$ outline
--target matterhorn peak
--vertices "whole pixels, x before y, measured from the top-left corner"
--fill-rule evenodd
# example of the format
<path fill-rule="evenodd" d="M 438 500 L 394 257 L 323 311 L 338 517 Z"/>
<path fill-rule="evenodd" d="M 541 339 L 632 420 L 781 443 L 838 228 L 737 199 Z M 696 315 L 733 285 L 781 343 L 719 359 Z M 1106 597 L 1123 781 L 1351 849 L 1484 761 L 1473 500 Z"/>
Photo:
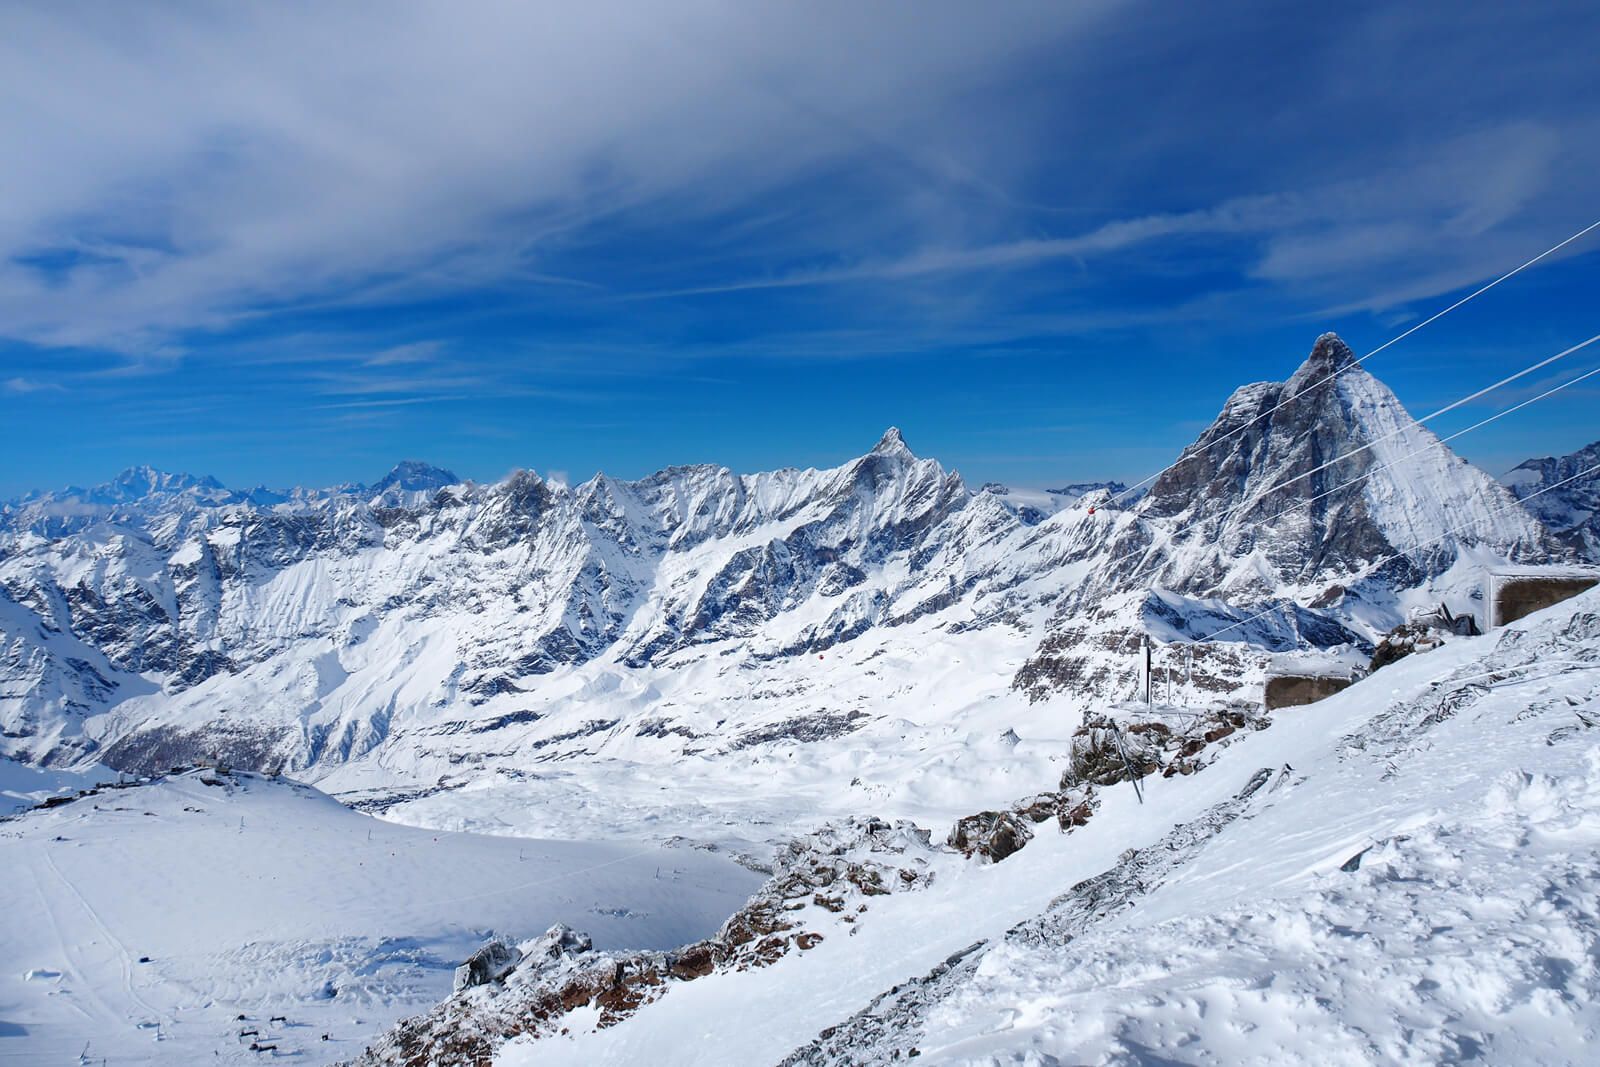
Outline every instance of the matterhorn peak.
<path fill-rule="evenodd" d="M 890 454 L 912 458 L 912 453 L 898 428 L 891 426 L 883 435 L 872 450 L 872 454 Z"/>
<path fill-rule="evenodd" d="M 1335 333 L 1330 331 L 1318 336 L 1308 360 L 1308 364 L 1315 365 L 1325 373 L 1336 373 L 1357 362 L 1355 355 L 1348 345 Z"/>
<path fill-rule="evenodd" d="M 1286 382 L 1283 396 L 1294 398 L 1315 389 L 1319 396 L 1326 394 L 1331 379 L 1358 365 L 1358 361 L 1349 347 L 1336 333 L 1328 332 L 1318 337 L 1309 356 Z"/>

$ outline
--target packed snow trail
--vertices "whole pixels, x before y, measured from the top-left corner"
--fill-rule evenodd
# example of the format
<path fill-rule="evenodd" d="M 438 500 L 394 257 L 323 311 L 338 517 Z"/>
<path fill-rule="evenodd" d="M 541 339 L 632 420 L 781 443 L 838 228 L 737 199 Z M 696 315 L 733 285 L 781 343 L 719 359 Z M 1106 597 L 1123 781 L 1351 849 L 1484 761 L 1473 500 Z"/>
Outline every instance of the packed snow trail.
<path fill-rule="evenodd" d="M 1133 906 L 1153 886 L 1191 859 L 1209 840 L 1243 814 L 1257 794 L 1273 780 L 1273 768 L 1263 768 L 1252 775 L 1238 795 L 1208 810 L 1200 818 L 1179 826 L 1154 845 L 1124 853 L 1109 871 L 1078 884 L 1051 904 L 1046 912 L 1007 931 L 1004 943 L 1022 941 L 1063 943 L 1089 930 L 1113 914 Z M 925 977 L 899 986 L 878 997 L 848 1021 L 785 1059 L 781 1067 L 895 1059 L 915 1048 L 909 1030 L 921 1033 L 921 1017 L 942 1000 L 958 994 L 973 978 L 988 956 L 988 944 L 981 942 L 947 960 Z M 1278 785 L 1287 780 L 1288 769 L 1283 770 Z"/>

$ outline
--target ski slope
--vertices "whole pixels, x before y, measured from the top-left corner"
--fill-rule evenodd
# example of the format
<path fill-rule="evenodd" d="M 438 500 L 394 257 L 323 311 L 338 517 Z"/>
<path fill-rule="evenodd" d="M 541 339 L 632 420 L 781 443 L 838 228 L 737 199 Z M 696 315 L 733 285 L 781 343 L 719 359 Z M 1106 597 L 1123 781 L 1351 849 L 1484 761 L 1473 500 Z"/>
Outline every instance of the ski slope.
<path fill-rule="evenodd" d="M 248 775 L 196 771 L 135 788 L 112 790 L 0 824 L 0 1063 L 72 1063 L 86 1047 L 88 1063 L 256 1063 L 252 1040 L 315 1064 L 350 1055 L 393 1020 L 435 1002 L 450 990 L 454 968 L 491 933 L 528 938 L 559 921 L 581 927 L 606 946 L 669 946 L 706 935 L 746 898 L 761 877 L 707 851 L 629 843 L 552 842 L 442 833 L 395 826 L 346 809 L 310 787 Z"/>

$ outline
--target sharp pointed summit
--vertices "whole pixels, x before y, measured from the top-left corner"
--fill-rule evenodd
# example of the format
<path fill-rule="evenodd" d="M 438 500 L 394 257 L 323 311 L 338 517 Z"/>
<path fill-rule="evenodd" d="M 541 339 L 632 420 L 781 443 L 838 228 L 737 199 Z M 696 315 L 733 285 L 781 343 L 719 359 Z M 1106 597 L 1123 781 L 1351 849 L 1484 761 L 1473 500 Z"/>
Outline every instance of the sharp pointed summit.
<path fill-rule="evenodd" d="M 898 455 L 910 458 L 914 458 L 913 454 L 897 427 L 891 426 L 882 436 L 872 450 L 872 454 L 887 454 Z"/>
<path fill-rule="evenodd" d="M 1326 332 L 1318 337 L 1308 358 L 1308 362 L 1321 368 L 1327 373 L 1336 373 L 1357 362 L 1355 355 L 1348 345 L 1335 332 Z"/>

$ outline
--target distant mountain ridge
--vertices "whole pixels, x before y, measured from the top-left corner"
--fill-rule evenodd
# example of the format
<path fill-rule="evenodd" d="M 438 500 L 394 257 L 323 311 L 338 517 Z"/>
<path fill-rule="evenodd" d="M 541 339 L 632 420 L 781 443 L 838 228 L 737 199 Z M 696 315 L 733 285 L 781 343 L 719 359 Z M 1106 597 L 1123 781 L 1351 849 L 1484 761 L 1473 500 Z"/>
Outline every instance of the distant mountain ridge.
<path fill-rule="evenodd" d="M 1506 475 L 1503 481 L 1527 508 L 1561 540 L 1592 561 L 1600 562 L 1600 470 L 1600 440 L 1566 456 L 1530 459 Z"/>
<path fill-rule="evenodd" d="M 409 460 L 373 487 L 238 493 L 197 478 L 125 477 L 130 498 L 98 504 L 87 491 L 37 495 L 0 509 L 0 750 L 32 762 L 63 763 L 90 754 L 119 767 L 150 768 L 212 754 L 249 768 L 289 767 L 312 778 L 378 756 L 388 771 L 426 781 L 515 770 L 543 760 L 711 758 L 785 738 L 822 742 L 898 712 L 863 695 L 894 691 L 897 701 L 947 700 L 937 681 L 962 662 L 1037 699 L 1093 700 L 1127 695 L 1137 633 L 1187 642 L 1261 614 L 1196 652 L 1192 685 L 1221 699 L 1259 684 L 1263 654 L 1296 649 L 1355 655 L 1401 618 L 1408 604 L 1445 598 L 1470 611 L 1473 567 L 1566 554 L 1504 488 L 1448 451 L 1328 334 L 1290 380 L 1237 389 L 1214 424 L 1140 497 L 1101 485 L 1046 516 L 916 456 L 892 427 L 866 455 L 836 468 L 741 475 L 714 465 L 671 467 L 632 482 L 600 475 L 572 488 L 523 470 L 488 486 Z"/>
<path fill-rule="evenodd" d="M 370 487 L 372 492 L 381 494 L 392 488 L 410 492 L 431 490 L 462 483 L 461 479 L 452 472 L 415 460 L 403 460 L 381 479 Z"/>
<path fill-rule="evenodd" d="M 32 532 L 53 538 L 76 532 L 98 521 L 144 528 L 161 515 L 182 523 L 200 511 L 234 507 L 313 509 L 338 496 L 363 497 L 386 494 L 398 503 L 401 494 L 422 493 L 462 482 L 454 473 L 416 460 L 403 460 L 371 487 L 354 482 L 321 489 L 295 488 L 280 491 L 262 487 L 240 490 L 227 488 L 214 477 L 158 471 L 146 465 L 129 468 L 111 480 L 90 488 L 70 487 L 54 491 L 34 491 L 0 505 L 0 529 Z"/>

